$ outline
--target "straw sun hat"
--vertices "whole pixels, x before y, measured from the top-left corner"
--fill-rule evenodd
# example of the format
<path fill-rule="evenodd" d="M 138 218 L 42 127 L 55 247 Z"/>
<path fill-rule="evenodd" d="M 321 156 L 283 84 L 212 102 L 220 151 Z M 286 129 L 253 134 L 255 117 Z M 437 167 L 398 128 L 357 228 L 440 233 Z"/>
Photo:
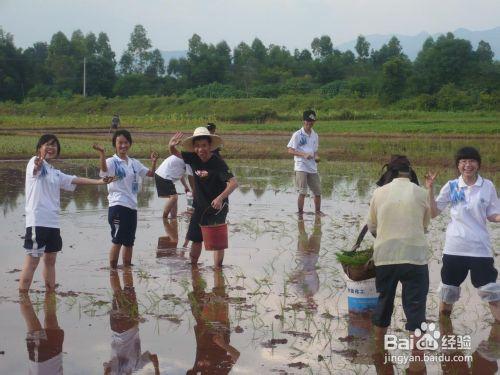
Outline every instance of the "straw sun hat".
<path fill-rule="evenodd" d="M 212 151 L 216 149 L 222 145 L 222 140 L 220 136 L 210 134 L 209 130 L 205 127 L 199 127 L 194 130 L 193 136 L 184 139 L 181 144 L 184 150 L 191 152 L 194 152 L 193 144 L 193 140 L 198 137 L 210 137 L 211 141 L 211 145 L 210 150 Z"/>

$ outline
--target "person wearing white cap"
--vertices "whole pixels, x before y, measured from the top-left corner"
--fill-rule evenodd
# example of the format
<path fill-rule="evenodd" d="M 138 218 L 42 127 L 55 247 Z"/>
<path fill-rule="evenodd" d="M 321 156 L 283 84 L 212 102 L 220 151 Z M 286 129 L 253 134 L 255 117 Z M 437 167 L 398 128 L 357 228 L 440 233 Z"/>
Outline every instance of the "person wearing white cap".
<path fill-rule="evenodd" d="M 182 141 L 183 134 L 179 132 L 172 137 L 169 143 L 170 153 L 182 158 L 192 169 L 195 185 L 195 191 L 193 204 L 194 209 L 189 226 L 187 237 L 192 243 L 190 255 L 192 265 L 196 265 L 201 253 L 203 239 L 200 224 L 206 223 L 215 217 L 220 221 L 224 221 L 228 211 L 228 196 L 239 186 L 236 179 L 227 165 L 222 159 L 212 152 L 222 144 L 222 139 L 218 136 L 210 133 L 206 127 L 197 127 L 192 136 Z M 224 255 L 224 250 L 215 250 L 214 255 L 214 264 L 217 268 L 222 266 Z M 183 151 L 181 152 L 175 147 L 182 142 Z"/>

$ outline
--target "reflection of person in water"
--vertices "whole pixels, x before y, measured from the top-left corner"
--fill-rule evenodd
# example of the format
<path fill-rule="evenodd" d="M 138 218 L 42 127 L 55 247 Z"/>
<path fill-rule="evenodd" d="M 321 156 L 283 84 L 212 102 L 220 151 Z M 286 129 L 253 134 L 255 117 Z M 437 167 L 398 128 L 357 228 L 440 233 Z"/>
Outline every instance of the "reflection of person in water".
<path fill-rule="evenodd" d="M 178 223 L 177 219 L 169 219 L 163 218 L 163 222 L 165 231 L 167 236 L 162 236 L 158 238 L 158 244 L 157 248 L 159 253 L 163 251 L 161 250 L 173 249 L 177 248 L 178 242 Z"/>
<path fill-rule="evenodd" d="M 300 295 L 305 297 L 311 303 L 315 305 L 313 298 L 319 288 L 319 279 L 316 267 L 319 258 L 319 254 L 321 243 L 321 238 L 322 234 L 321 229 L 321 216 L 316 214 L 312 233 L 309 237 L 306 232 L 304 220 L 300 216 L 298 223 L 299 237 L 298 235 L 297 254 L 296 259 L 297 267 L 292 276 L 292 282 L 297 284 Z"/>
<path fill-rule="evenodd" d="M 28 293 L 20 293 L 20 309 L 28 330 L 26 340 L 29 357 L 29 374 L 49 375 L 58 374 L 63 374 L 63 359 L 62 350 L 64 338 L 64 331 L 59 327 L 56 313 L 57 307 L 56 295 L 53 291 L 45 294 L 44 309 L 45 319 L 43 328 L 36 314 Z"/>
<path fill-rule="evenodd" d="M 189 295 L 192 313 L 197 323 L 194 328 L 197 346 L 195 363 L 192 369 L 188 370 L 186 374 L 228 374 L 240 355 L 239 351 L 230 345 L 230 327 L 228 298 L 226 294 L 223 274 L 221 270 L 214 271 L 214 287 L 210 293 L 205 292 L 205 282 L 201 276 L 198 267 L 192 267 L 192 278 L 193 290 Z"/>
<path fill-rule="evenodd" d="M 478 346 L 476 350 L 472 355 L 472 361 L 470 369 L 465 357 L 466 353 L 458 347 L 459 343 L 455 341 L 455 346 L 459 349 L 442 349 L 442 352 L 448 360 L 440 362 L 443 374 L 478 374 L 483 375 L 496 374 L 498 370 L 498 366 L 497 361 L 500 357 L 500 323 L 492 323 L 491 330 L 488 339 L 481 342 Z M 439 316 L 440 330 L 440 334 L 452 337 L 458 337 L 461 335 L 454 335 L 452 321 L 449 315 L 442 315 Z"/>
<path fill-rule="evenodd" d="M 130 374 L 141 369 L 150 362 L 154 365 L 155 374 L 159 374 L 159 365 L 157 355 L 147 351 L 141 354 L 141 345 L 139 333 L 139 324 L 138 305 L 133 284 L 133 276 L 130 268 L 123 269 L 123 288 L 121 287 L 119 275 L 117 270 L 110 270 L 110 283 L 113 290 L 113 296 L 112 309 L 110 313 L 110 324 L 113 332 L 111 345 L 112 349 L 112 359 L 108 362 L 104 362 L 104 374 Z"/>

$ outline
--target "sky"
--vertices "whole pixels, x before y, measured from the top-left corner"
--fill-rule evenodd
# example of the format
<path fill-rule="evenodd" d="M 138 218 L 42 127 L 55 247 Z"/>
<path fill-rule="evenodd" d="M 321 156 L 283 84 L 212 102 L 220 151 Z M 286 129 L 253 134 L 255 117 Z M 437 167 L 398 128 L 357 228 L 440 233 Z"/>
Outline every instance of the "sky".
<path fill-rule="evenodd" d="M 16 46 L 25 48 L 38 41 L 50 41 L 51 36 L 58 31 L 62 31 L 69 37 L 74 30 L 79 29 L 86 33 L 104 31 L 109 35 L 112 47 L 119 56 L 125 48 L 135 24 L 143 24 L 154 47 L 164 51 L 186 50 L 188 39 L 195 33 L 199 34 L 204 42 L 216 43 L 224 39 L 232 48 L 242 41 L 249 43 L 257 36 L 267 45 L 272 44 L 283 45 L 292 50 L 296 48 L 309 48 L 313 38 L 328 34 L 336 45 L 355 39 L 360 34 L 394 34 L 415 35 L 422 31 L 433 33 L 452 31 L 462 27 L 472 30 L 484 30 L 500 26 L 500 0 L 186 0 L 0 0 L 0 25 L 4 30 L 13 34 Z"/>

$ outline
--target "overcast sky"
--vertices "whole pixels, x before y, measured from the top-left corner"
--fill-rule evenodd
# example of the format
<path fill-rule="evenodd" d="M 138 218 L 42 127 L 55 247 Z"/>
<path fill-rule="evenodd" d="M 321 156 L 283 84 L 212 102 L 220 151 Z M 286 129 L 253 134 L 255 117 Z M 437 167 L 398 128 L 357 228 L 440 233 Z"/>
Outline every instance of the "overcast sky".
<path fill-rule="evenodd" d="M 199 34 L 205 42 L 215 43 L 225 39 L 232 48 L 241 41 L 250 42 L 257 36 L 267 45 L 271 43 L 286 46 L 291 49 L 308 47 L 314 37 L 326 34 L 331 36 L 335 45 L 354 39 L 360 34 L 389 34 L 393 33 L 413 35 L 425 30 L 430 33 L 452 31 L 461 27 L 473 30 L 481 30 L 500 26 L 500 0 L 0 0 L 0 27 L 14 35 L 16 45 L 24 48 L 38 41 L 48 41 L 55 32 L 62 31 L 69 36 L 76 29 L 81 29 L 84 33 L 105 31 L 110 38 L 112 46 L 119 57 L 125 48 L 134 25 L 139 24 L 144 25 L 155 48 L 163 50 L 187 50 L 187 42 L 194 32 Z"/>

